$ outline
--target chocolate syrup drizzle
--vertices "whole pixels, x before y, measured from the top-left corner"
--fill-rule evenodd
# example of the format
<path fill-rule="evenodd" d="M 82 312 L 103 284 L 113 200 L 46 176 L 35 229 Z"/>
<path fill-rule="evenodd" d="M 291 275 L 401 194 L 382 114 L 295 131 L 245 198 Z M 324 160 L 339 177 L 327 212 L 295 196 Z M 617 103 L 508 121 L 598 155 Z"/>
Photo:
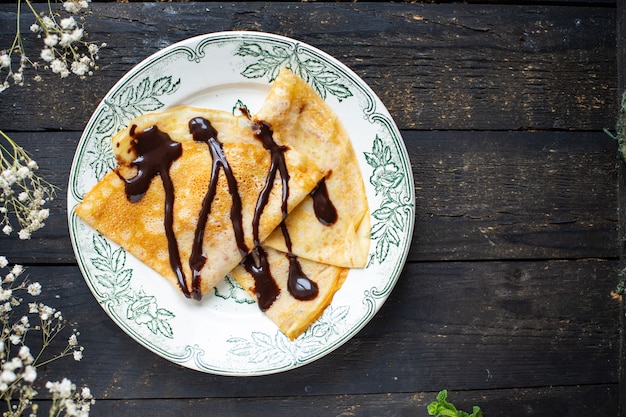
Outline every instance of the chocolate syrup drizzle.
<path fill-rule="evenodd" d="M 261 246 L 259 235 L 260 220 L 271 194 L 277 174 L 280 174 L 282 187 L 281 210 L 283 221 L 280 225 L 288 251 L 287 255 L 289 262 L 288 289 L 294 298 L 301 300 L 310 300 L 315 298 L 319 292 L 318 285 L 304 274 L 297 257 L 292 252 L 291 240 L 284 220 L 288 215 L 289 175 L 284 155 L 287 147 L 278 145 L 274 140 L 271 128 L 266 122 L 257 122 L 253 124 L 254 135 L 271 155 L 271 163 L 265 183 L 257 201 L 252 223 L 254 248 L 250 251 L 245 242 L 242 221 L 242 205 L 237 183 L 223 150 L 222 144 L 217 139 L 218 133 L 207 119 L 198 117 L 189 120 L 189 130 L 195 141 L 207 143 L 212 159 L 211 180 L 203 200 L 195 233 L 189 264 L 193 274 L 191 290 L 187 287 L 173 225 L 174 189 L 169 172 L 172 163 L 182 155 L 182 144 L 171 140 L 168 134 L 153 126 L 137 134 L 135 124 L 130 131 L 137 157 L 130 165 L 138 169 L 136 177 L 128 179 L 123 178 L 127 198 L 132 202 L 139 201 L 148 189 L 153 178 L 159 174 L 165 190 L 165 228 L 171 265 L 183 294 L 189 298 L 200 299 L 201 270 L 207 259 L 202 247 L 206 225 L 216 193 L 220 170 L 224 171 L 232 199 L 231 219 L 238 248 L 244 258 L 241 263 L 254 279 L 256 293 L 260 309 L 265 312 L 280 295 L 280 289 L 271 274 L 267 253 Z M 323 225 L 333 225 L 337 219 L 337 212 L 329 196 L 323 179 L 310 194 L 313 199 L 315 214 Z"/>
<path fill-rule="evenodd" d="M 192 297 L 199 300 L 202 296 L 200 290 L 201 278 L 200 271 L 206 262 L 206 255 L 202 252 L 202 247 L 206 225 L 216 193 L 220 170 L 223 170 L 227 181 L 229 192 L 232 198 L 232 203 L 230 215 L 238 248 L 242 256 L 246 256 L 249 251 L 245 243 L 242 219 L 242 204 L 238 189 L 237 183 L 223 150 L 222 145 L 217 138 L 218 134 L 209 121 L 201 116 L 189 120 L 189 130 L 195 141 L 206 143 L 209 147 L 212 159 L 211 179 L 208 190 L 204 197 L 202 204 L 198 222 L 195 231 L 191 255 L 189 260 L 189 264 L 192 271 L 192 288 L 191 293 Z"/>
<path fill-rule="evenodd" d="M 288 215 L 287 203 L 289 194 L 289 175 L 284 157 L 284 153 L 288 148 L 277 145 L 273 138 L 273 133 L 268 124 L 260 122 L 253 125 L 254 135 L 262 143 L 264 148 L 271 153 L 271 165 L 264 186 L 258 198 L 252 223 L 254 248 L 250 255 L 243 259 L 242 264 L 253 277 L 255 282 L 255 291 L 260 309 L 265 312 L 280 295 L 280 289 L 271 274 L 265 250 L 260 246 L 259 231 L 260 219 L 271 193 L 277 173 L 280 173 L 282 188 L 281 211 L 283 219 Z"/>
<path fill-rule="evenodd" d="M 329 196 L 325 180 L 327 178 L 323 178 L 311 192 L 310 195 L 313 198 L 314 212 L 319 222 L 324 225 L 327 226 L 333 225 L 337 220 L 338 216 L 337 211 Z"/>
<path fill-rule="evenodd" d="M 170 265 L 176 276 L 178 284 L 185 296 L 190 297 L 182 267 L 177 241 L 173 229 L 174 189 L 169 172 L 172 163 L 182 155 L 182 145 L 178 142 L 172 141 L 168 134 L 159 130 L 157 126 L 153 126 L 139 133 L 136 132 L 136 124 L 130 128 L 130 135 L 133 139 L 132 143 L 138 156 L 130 165 L 137 169 L 137 175 L 127 180 L 118 173 L 119 177 L 125 182 L 125 192 L 130 202 L 138 202 L 148 190 L 152 180 L 156 175 L 160 176 L 165 192 L 164 225 L 168 246 Z"/>

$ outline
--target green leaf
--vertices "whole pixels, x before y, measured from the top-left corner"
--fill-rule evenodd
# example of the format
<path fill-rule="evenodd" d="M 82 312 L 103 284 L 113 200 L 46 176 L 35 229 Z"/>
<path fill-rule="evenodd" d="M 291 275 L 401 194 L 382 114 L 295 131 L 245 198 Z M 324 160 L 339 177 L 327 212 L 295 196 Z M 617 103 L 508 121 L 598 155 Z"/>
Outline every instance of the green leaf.
<path fill-rule="evenodd" d="M 176 85 L 172 85 L 172 76 L 164 77 L 157 79 L 152 84 L 152 94 L 156 96 L 161 96 L 164 94 L 168 94 L 177 88 Z"/>
<path fill-rule="evenodd" d="M 133 106 L 135 108 L 140 112 L 149 112 L 154 111 L 164 106 L 164 104 L 155 97 L 149 96 L 142 99 L 136 102 Z"/>
<path fill-rule="evenodd" d="M 261 56 L 262 52 L 263 52 L 260 46 L 257 44 L 244 43 L 244 44 L 240 46 L 236 53 L 237 56 L 251 56 L 256 57 Z"/>
<path fill-rule="evenodd" d="M 334 84 L 330 84 L 326 85 L 327 90 L 333 95 L 340 101 L 347 98 L 352 96 L 352 94 L 348 88 L 348 87 L 343 84 L 339 83 L 332 83 Z"/>
<path fill-rule="evenodd" d="M 150 81 L 148 77 L 146 77 L 141 81 L 137 87 L 136 95 L 139 100 L 148 96 L 150 91 Z"/>
<path fill-rule="evenodd" d="M 165 321 L 156 321 L 156 327 L 159 333 L 168 338 L 173 338 L 173 330 L 170 324 Z"/>
<path fill-rule="evenodd" d="M 264 76 L 267 72 L 269 68 L 259 63 L 255 63 L 248 66 L 241 74 L 247 78 L 260 78 Z"/>
<path fill-rule="evenodd" d="M 102 236 L 98 234 L 94 234 L 92 241 L 94 246 L 94 249 L 99 256 L 103 258 L 108 259 L 110 255 L 110 247 L 108 243 Z"/>
<path fill-rule="evenodd" d="M 429 415 L 437 417 L 483 417 L 483 414 L 481 410 L 478 406 L 474 406 L 471 414 L 461 410 L 459 410 L 452 404 L 447 401 L 447 397 L 448 393 L 447 390 L 441 390 L 437 396 L 437 400 L 429 404 L 427 408 Z"/>
<path fill-rule="evenodd" d="M 105 116 L 99 120 L 96 126 L 96 131 L 98 134 L 102 134 L 106 133 L 114 127 L 116 119 L 114 116 L 114 113 L 110 113 Z"/>
<path fill-rule="evenodd" d="M 376 155 L 377 154 L 372 153 L 364 152 L 364 154 L 366 161 L 371 167 L 375 168 L 379 166 L 380 164 Z"/>
<path fill-rule="evenodd" d="M 91 261 L 93 266 L 100 271 L 107 272 L 114 272 L 111 270 L 111 266 L 108 260 L 104 260 L 99 258 L 92 258 L 90 259 Z"/>
<path fill-rule="evenodd" d="M 117 273 L 118 272 L 124 267 L 126 259 L 126 253 L 123 248 L 119 247 L 115 252 L 114 251 L 111 257 L 111 270 Z"/>
<path fill-rule="evenodd" d="M 116 103 L 117 101 L 117 106 L 122 107 L 126 107 L 133 101 L 135 96 L 134 89 L 132 86 L 128 86 L 123 89 L 122 90 L 120 94 L 115 98 Z"/>

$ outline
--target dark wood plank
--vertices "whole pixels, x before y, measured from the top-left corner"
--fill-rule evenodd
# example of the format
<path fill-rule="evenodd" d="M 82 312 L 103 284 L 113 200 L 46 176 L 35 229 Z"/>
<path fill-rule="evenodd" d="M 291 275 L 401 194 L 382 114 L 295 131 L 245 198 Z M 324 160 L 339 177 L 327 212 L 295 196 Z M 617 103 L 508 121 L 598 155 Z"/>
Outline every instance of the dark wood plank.
<path fill-rule="evenodd" d="M 618 76 L 618 90 L 616 96 L 616 101 L 624 106 L 626 103 L 622 101 L 626 96 L 626 62 L 626 0 L 617 0 L 617 36 L 616 40 L 617 48 Z M 626 306 L 622 299 L 622 307 L 620 315 L 621 333 L 619 359 L 620 357 L 620 385 L 622 388 L 620 395 L 620 407 L 619 416 L 626 417 L 626 392 L 623 388 L 626 384 L 626 334 L 624 330 L 626 327 Z M 622 162 L 620 165 L 618 186 L 619 190 L 620 235 L 623 236 L 626 231 L 626 165 Z M 622 267 L 626 267 L 626 242 L 622 240 Z M 626 282 L 623 275 L 620 288 L 626 288 Z M 622 107 L 618 117 L 624 117 L 624 112 L 626 108 Z M 626 124 L 626 116 L 621 122 Z"/>
<path fill-rule="evenodd" d="M 244 417 L 253 416 L 290 417 L 296 415 L 303 417 L 337 416 L 356 417 L 394 417 L 427 416 L 426 407 L 437 397 L 435 392 L 417 392 L 413 393 L 394 393 L 370 395 L 309 396 L 268 398 L 224 398 L 168 400 L 102 400 L 97 402 L 90 415 L 94 417 L 120 415 L 128 415 L 134 412 L 139 413 L 143 416 L 176 417 L 180 416 L 180 410 L 184 410 L 185 416 L 205 416 L 209 413 L 215 417 Z M 552 387 L 529 389 L 449 392 L 448 400 L 452 402 L 461 410 L 470 411 L 473 405 L 479 405 L 486 416 L 526 417 L 530 415 L 545 416 L 575 415 L 581 417 L 615 416 L 617 408 L 617 398 L 619 389 L 617 385 L 601 385 L 597 386 Z"/>
<path fill-rule="evenodd" d="M 192 371 L 173 364 L 149 352 L 122 332 L 94 301 L 76 267 L 32 267 L 28 269 L 31 279 L 42 281 L 46 303 L 63 306 L 63 314 L 81 334 L 80 340 L 86 347 L 84 360 L 78 363 L 68 360 L 47 367 L 53 375 L 66 375 L 76 383 L 89 385 L 98 399 L 268 397 L 404 393 L 440 390 L 492 389 L 617 384 L 619 341 L 619 301 L 611 298 L 620 261 L 589 260 L 585 261 L 515 262 L 456 262 L 408 264 L 386 304 L 364 329 L 337 351 L 306 366 L 285 373 L 253 378 L 221 377 Z"/>
<path fill-rule="evenodd" d="M 61 81 L 51 74 L 43 74 L 44 81 L 35 84 L 29 76 L 27 89 L 11 88 L 0 96 L 0 114 L 12 114 L 3 123 L 3 130 L 81 130 L 97 104 L 110 87 L 135 64 L 152 53 L 174 42 L 203 33 L 226 30 L 253 30 L 277 33 L 301 40 L 328 52 L 355 70 L 380 96 L 402 129 L 474 129 L 507 130 L 530 129 L 599 130 L 614 125 L 616 76 L 615 11 L 614 7 L 583 7 L 569 6 L 457 4 L 317 3 L 157 3 L 138 4 L 95 3 L 86 24 L 91 38 L 108 44 L 101 54 L 102 71 L 84 81 L 74 78 Z M 12 5 L 0 5 L 0 45 L 11 43 L 15 17 Z M 26 44 L 37 56 L 39 47 L 33 41 Z M 31 22 L 25 18 L 23 27 L 28 28 Z"/>
<path fill-rule="evenodd" d="M 405 131 L 404 135 L 412 165 L 416 188 L 416 225 L 409 260 L 442 260 L 568 258 L 588 257 L 615 258 L 620 256 L 621 244 L 618 232 L 616 180 L 618 163 L 616 142 L 604 133 L 544 132 L 427 132 Z M 65 204 L 66 184 L 73 154 L 80 134 L 76 132 L 62 133 L 14 133 L 14 138 L 31 151 L 41 167 L 41 175 L 60 187 L 47 226 L 27 242 L 0 236 L 0 251 L 16 261 L 30 263 L 75 262 L 68 237 Z"/>
<path fill-rule="evenodd" d="M 416 229 L 410 259 L 504 259 L 594 256 L 605 257 L 618 252 L 616 183 L 617 169 L 616 143 L 606 134 L 547 133 L 446 133 L 406 132 L 405 138 L 411 158 L 416 186 Z"/>

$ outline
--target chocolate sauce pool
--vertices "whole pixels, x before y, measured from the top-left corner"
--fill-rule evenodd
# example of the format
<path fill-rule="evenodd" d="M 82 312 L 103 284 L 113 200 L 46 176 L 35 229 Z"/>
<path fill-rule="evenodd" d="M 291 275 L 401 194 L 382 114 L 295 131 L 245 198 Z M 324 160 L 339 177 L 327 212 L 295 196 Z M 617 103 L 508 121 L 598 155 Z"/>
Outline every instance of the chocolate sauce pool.
<path fill-rule="evenodd" d="M 257 122 L 252 125 L 255 136 L 270 154 L 271 163 L 267 177 L 256 203 L 252 226 L 254 248 L 250 251 L 245 242 L 242 221 L 242 205 L 237 183 L 223 150 L 223 146 L 218 140 L 218 133 L 207 119 L 199 116 L 189 120 L 189 130 L 195 141 L 206 143 L 209 148 L 212 160 L 211 179 L 203 200 L 195 233 L 189 264 L 193 274 L 191 289 L 187 285 L 181 262 L 177 241 L 173 229 L 173 213 L 175 194 L 169 171 L 172 163 L 182 155 L 182 145 L 172 140 L 168 134 L 153 126 L 137 134 L 135 125 L 131 126 L 130 133 L 137 158 L 130 164 L 138 170 L 136 176 L 129 179 L 124 178 L 126 195 L 131 202 L 138 202 L 147 191 L 153 178 L 159 174 L 165 190 L 165 211 L 164 222 L 171 265 L 183 294 L 189 298 L 200 299 L 201 270 L 208 259 L 202 248 L 206 225 L 216 193 L 220 171 L 224 171 L 232 201 L 230 215 L 238 248 L 244 258 L 241 263 L 254 278 L 256 295 L 261 310 L 266 311 L 280 295 L 280 290 L 271 273 L 266 251 L 261 246 L 259 235 L 260 219 L 267 204 L 276 179 L 276 174 L 280 174 L 282 188 L 281 201 L 281 212 L 284 221 L 288 214 L 289 174 L 285 159 L 287 147 L 278 145 L 274 140 L 271 128 L 266 122 Z M 304 274 L 297 256 L 293 255 L 291 240 L 286 226 L 283 221 L 280 225 L 288 251 L 286 255 L 289 261 L 288 290 L 293 297 L 299 300 L 310 300 L 315 298 L 319 291 L 317 284 Z M 333 225 L 337 219 L 337 212 L 329 196 L 323 179 L 311 193 L 317 218 L 323 225 Z"/>

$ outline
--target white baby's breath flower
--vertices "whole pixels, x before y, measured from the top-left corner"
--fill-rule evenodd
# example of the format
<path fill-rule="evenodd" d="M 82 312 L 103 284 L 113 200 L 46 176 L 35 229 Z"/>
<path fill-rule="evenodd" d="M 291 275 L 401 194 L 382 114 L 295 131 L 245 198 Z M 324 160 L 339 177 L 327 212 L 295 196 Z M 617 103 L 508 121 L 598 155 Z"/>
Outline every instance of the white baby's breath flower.
<path fill-rule="evenodd" d="M 71 72 L 75 74 L 81 76 L 85 75 L 88 71 L 89 67 L 83 63 L 78 61 L 73 61 L 71 67 Z"/>
<path fill-rule="evenodd" d="M 33 296 L 37 296 L 41 294 L 41 287 L 40 283 L 36 282 L 34 283 L 29 284 L 27 289 L 28 293 Z"/>
<path fill-rule="evenodd" d="M 22 362 L 27 365 L 31 364 L 34 358 L 33 357 L 30 352 L 30 348 L 28 346 L 24 345 L 22 346 L 21 346 L 18 352 L 18 355 Z"/>
<path fill-rule="evenodd" d="M 0 375 L 0 381 L 4 383 L 9 384 L 15 381 L 17 377 L 15 373 L 16 372 L 14 372 L 10 370 L 4 370 Z"/>
<path fill-rule="evenodd" d="M 9 56 L 5 53 L 0 53 L 0 68 L 6 68 L 10 66 L 11 64 L 11 60 Z"/>
<path fill-rule="evenodd" d="M 12 289 L 8 288 L 6 289 L 0 289 L 0 301 L 5 301 L 9 300 L 12 295 Z"/>
<path fill-rule="evenodd" d="M 42 59 L 46 62 L 50 62 L 54 60 L 55 56 L 54 52 L 53 50 L 48 48 L 43 48 L 40 54 L 41 59 Z"/>
<path fill-rule="evenodd" d="M 18 180 L 23 180 L 30 177 L 32 174 L 31 170 L 26 166 L 19 166 L 15 174 Z"/>
<path fill-rule="evenodd" d="M 34 382 L 37 376 L 37 372 L 35 368 L 31 365 L 27 365 L 29 366 L 26 366 L 23 373 L 22 372 L 22 377 L 26 382 L 30 383 Z"/>
<path fill-rule="evenodd" d="M 18 236 L 20 240 L 29 240 L 31 237 L 31 233 L 30 231 L 26 229 L 23 229 L 18 232 Z"/>
<path fill-rule="evenodd" d="M 69 379 L 63 378 L 62 382 L 49 383 L 45 385 L 50 391 L 51 393 L 56 394 L 61 398 L 70 398 L 75 387 Z"/>
<path fill-rule="evenodd" d="M 65 62 L 57 58 L 56 57 L 51 63 L 50 67 L 53 72 L 60 75 L 63 79 L 69 75 L 69 71 Z"/>
<path fill-rule="evenodd" d="M 60 24 L 61 28 L 65 30 L 72 29 L 76 27 L 76 22 L 73 16 L 72 16 L 65 18 L 61 19 Z"/>
<path fill-rule="evenodd" d="M 21 336 L 17 334 L 11 334 L 9 337 L 10 342 L 14 345 L 18 345 L 22 340 Z"/>
<path fill-rule="evenodd" d="M 0 256 L 0 268 L 5 268 L 8 264 L 8 259 L 4 256 Z"/>
<path fill-rule="evenodd" d="M 57 29 L 58 27 L 55 21 L 50 16 L 44 15 L 46 16 L 42 16 L 42 24 L 46 29 L 51 30 Z"/>
<path fill-rule="evenodd" d="M 93 397 L 89 388 L 87 387 L 83 387 L 81 391 L 81 397 L 88 400 L 93 398 Z"/>
<path fill-rule="evenodd" d="M 95 55 L 99 52 L 100 48 L 98 45 L 94 44 L 90 44 L 88 47 L 88 51 L 91 55 Z"/>
<path fill-rule="evenodd" d="M 39 308 L 37 303 L 29 303 L 28 305 L 30 314 L 34 314 L 38 312 Z"/>
<path fill-rule="evenodd" d="M 59 40 L 58 35 L 54 34 L 48 34 L 44 39 L 44 44 L 49 47 L 53 47 L 57 45 Z"/>
<path fill-rule="evenodd" d="M 71 335 L 68 340 L 68 345 L 72 347 L 74 347 L 78 345 L 78 342 L 76 333 L 75 333 Z"/>
<path fill-rule="evenodd" d="M 13 228 L 8 224 L 4 226 L 2 230 L 4 234 L 9 235 L 10 235 L 13 230 Z"/>
<path fill-rule="evenodd" d="M 66 11 L 70 13 L 75 14 L 79 12 L 83 9 L 84 9 L 88 8 L 88 1 L 86 0 L 68 0 L 70 1 L 64 1 L 63 6 Z"/>
<path fill-rule="evenodd" d="M 81 40 L 83 38 L 84 34 L 84 29 L 82 28 L 75 28 L 71 33 L 70 35 L 73 42 L 77 42 Z"/>
<path fill-rule="evenodd" d="M 75 361 L 80 361 L 83 357 L 83 355 L 82 351 L 78 350 L 77 350 L 73 352 L 73 357 Z"/>
<path fill-rule="evenodd" d="M 45 220 L 49 217 L 49 213 L 50 213 L 49 209 L 45 208 L 46 209 L 42 209 L 37 212 L 37 216 L 39 220 Z"/>
<path fill-rule="evenodd" d="M 17 177 L 14 169 L 12 168 L 7 168 L 0 174 L 5 181 L 8 187 L 14 186 L 13 185 L 17 181 Z"/>
<path fill-rule="evenodd" d="M 23 72 L 18 70 L 17 72 L 13 73 L 12 77 L 15 84 L 19 85 L 23 84 Z"/>
<path fill-rule="evenodd" d="M 69 33 L 62 33 L 61 37 L 59 41 L 59 45 L 64 48 L 66 48 L 71 45 L 72 41 L 73 43 L 73 38 L 71 34 Z"/>
<path fill-rule="evenodd" d="M 42 304 L 40 304 L 38 308 L 39 313 L 41 320 L 45 321 L 49 320 L 52 315 L 53 315 L 55 310 L 52 308 L 46 305 Z"/>
<path fill-rule="evenodd" d="M 13 267 L 11 270 L 12 273 L 17 276 L 21 275 L 24 271 L 24 266 L 17 264 L 13 266 Z"/>

